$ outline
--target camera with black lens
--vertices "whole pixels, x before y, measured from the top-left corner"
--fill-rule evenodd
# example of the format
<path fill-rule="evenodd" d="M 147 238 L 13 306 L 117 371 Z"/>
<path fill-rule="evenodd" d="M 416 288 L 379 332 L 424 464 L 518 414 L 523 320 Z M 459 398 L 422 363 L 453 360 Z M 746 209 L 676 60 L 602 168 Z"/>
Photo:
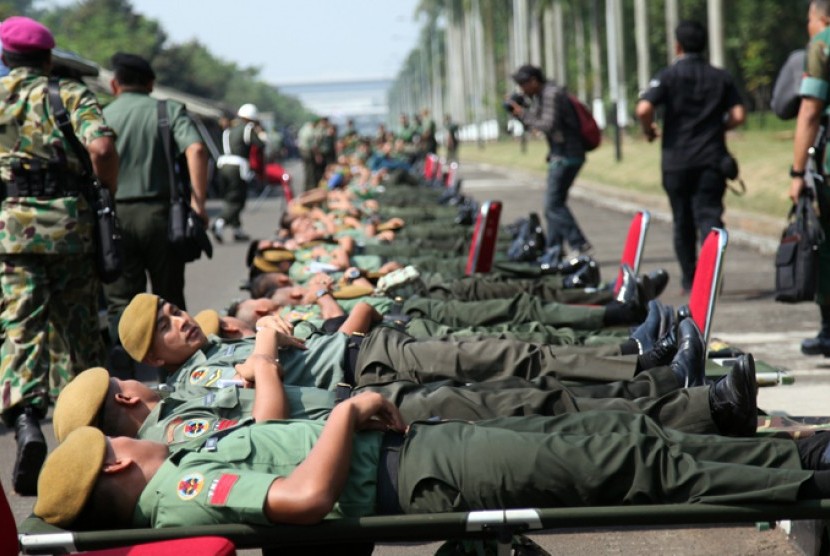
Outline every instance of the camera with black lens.
<path fill-rule="evenodd" d="M 527 98 L 523 94 L 518 92 L 514 92 L 509 98 L 503 102 L 503 106 L 506 111 L 512 114 L 513 112 L 513 105 L 510 103 L 513 102 L 525 108 L 527 107 Z"/>

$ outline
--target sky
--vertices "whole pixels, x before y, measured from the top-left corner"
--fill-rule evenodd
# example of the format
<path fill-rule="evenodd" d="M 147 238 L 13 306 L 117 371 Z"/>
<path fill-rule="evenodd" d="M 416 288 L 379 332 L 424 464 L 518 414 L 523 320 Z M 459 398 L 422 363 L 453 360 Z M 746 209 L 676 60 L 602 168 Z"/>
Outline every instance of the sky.
<path fill-rule="evenodd" d="M 179 44 L 195 38 L 208 47 L 213 55 L 244 67 L 259 67 L 262 80 L 275 85 L 336 80 L 391 78 L 397 74 L 408 54 L 416 44 L 421 23 L 413 17 L 418 0 L 131 0 L 136 12 L 160 21 L 170 40 Z"/>

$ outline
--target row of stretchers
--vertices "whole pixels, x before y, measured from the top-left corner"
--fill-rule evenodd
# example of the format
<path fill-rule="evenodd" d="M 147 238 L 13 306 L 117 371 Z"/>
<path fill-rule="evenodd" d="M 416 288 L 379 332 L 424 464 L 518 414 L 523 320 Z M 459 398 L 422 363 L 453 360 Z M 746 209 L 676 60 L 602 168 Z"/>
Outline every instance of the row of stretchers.
<path fill-rule="evenodd" d="M 123 554 L 133 555 L 188 554 L 224 556 L 235 553 L 235 549 L 262 548 L 265 554 L 295 552 L 321 544 L 344 547 L 337 553 L 346 554 L 349 546 L 371 547 L 374 542 L 420 542 L 453 539 L 489 539 L 496 542 L 499 554 L 509 554 L 513 536 L 531 532 L 573 528 L 753 522 L 768 522 L 785 519 L 827 519 L 830 514 L 830 500 L 808 501 L 782 505 L 753 505 L 731 506 L 692 504 L 565 508 L 534 508 L 417 515 L 381 516 L 328 520 L 317 525 L 256 527 L 243 524 L 163 529 L 138 529 L 95 531 L 68 531 L 49 525 L 32 516 L 17 527 L 0 485 L 0 554 L 14 554 L 19 550 L 27 554 L 50 554 L 86 551 L 97 556 Z M 714 229 L 703 243 L 689 302 L 690 312 L 708 344 L 711 336 L 713 316 L 720 287 L 728 238 L 726 230 Z M 501 202 L 492 200 L 480 204 L 466 266 L 466 274 L 489 272 L 493 265 L 502 208 Z M 633 215 L 619 262 L 639 271 L 651 217 L 644 209 Z M 443 171 L 437 158 L 428 157 L 423 166 L 422 178 L 426 185 L 458 188 L 458 167 L 455 163 Z M 760 384 L 788 383 L 785 372 L 757 363 Z M 710 353 L 707 375 L 721 374 L 729 358 Z M 785 423 L 765 421 L 760 433 L 792 428 L 804 430 L 801 421 Z M 621 270 L 612 287 L 617 291 L 623 283 Z M 723 352 L 734 357 L 736 350 L 730 348 Z"/>

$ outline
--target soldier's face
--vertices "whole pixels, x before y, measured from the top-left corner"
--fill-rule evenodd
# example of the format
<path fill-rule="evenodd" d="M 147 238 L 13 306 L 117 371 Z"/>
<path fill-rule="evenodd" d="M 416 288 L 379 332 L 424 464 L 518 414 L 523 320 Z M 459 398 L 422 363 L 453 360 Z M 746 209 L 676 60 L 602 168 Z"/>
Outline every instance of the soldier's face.
<path fill-rule="evenodd" d="M 149 358 L 161 361 L 161 365 L 179 365 L 183 363 L 194 353 L 204 345 L 207 339 L 201 328 L 191 316 L 169 302 L 165 302 L 157 314 L 156 326 L 150 352 Z"/>

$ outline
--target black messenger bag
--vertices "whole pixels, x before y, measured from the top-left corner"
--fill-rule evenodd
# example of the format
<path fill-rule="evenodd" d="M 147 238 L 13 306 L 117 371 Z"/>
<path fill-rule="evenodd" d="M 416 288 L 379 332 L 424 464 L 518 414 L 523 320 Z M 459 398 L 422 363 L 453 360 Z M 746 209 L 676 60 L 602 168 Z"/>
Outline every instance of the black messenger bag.
<path fill-rule="evenodd" d="M 818 247 L 824 239 L 824 234 L 812 204 L 812 195 L 805 190 L 791 210 L 789 216 L 789 222 L 784 230 L 775 258 L 775 276 L 776 302 L 795 303 L 814 300 L 817 286 L 818 264 Z"/>

